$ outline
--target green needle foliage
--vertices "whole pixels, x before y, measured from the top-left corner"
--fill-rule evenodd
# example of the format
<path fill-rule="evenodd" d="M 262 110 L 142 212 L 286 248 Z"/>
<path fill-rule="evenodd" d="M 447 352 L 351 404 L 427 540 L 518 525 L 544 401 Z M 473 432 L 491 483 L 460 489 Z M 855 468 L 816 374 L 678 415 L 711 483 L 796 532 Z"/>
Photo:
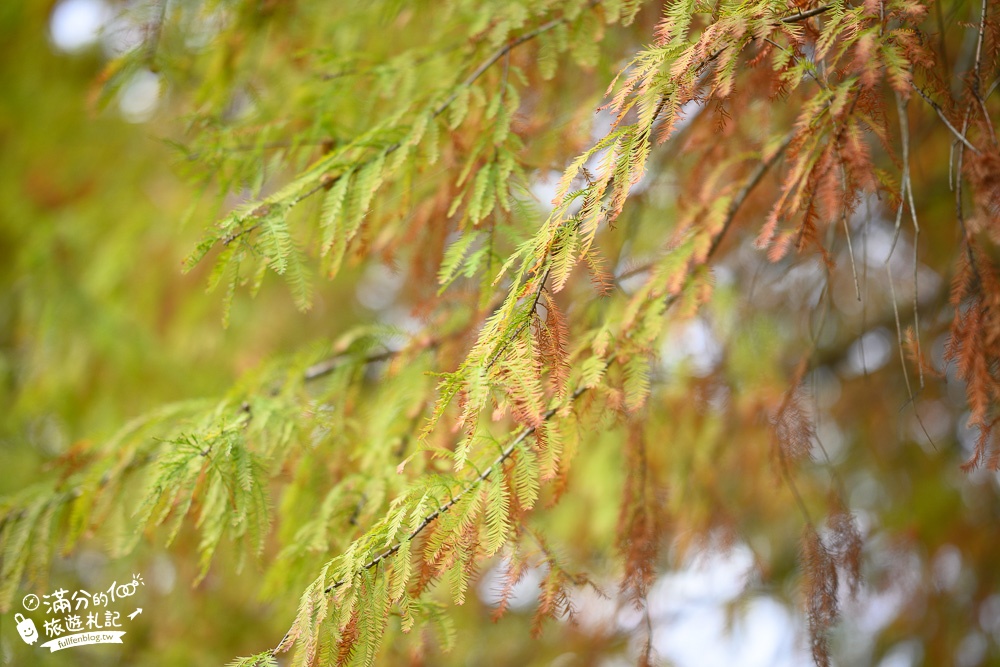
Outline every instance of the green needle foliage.
<path fill-rule="evenodd" d="M 990 2 L 648 2 L 620 0 L 295 2 L 174 0 L 113 6 L 104 46 L 66 56 L 35 44 L 48 16 L 38 8 L 5 7 L 0 23 L 14 50 L 49 72 L 40 82 L 15 61 L 1 66 L 11 86 L 0 128 L 12 148 L 2 160 L 11 212 L 0 239 L 7 261 L 4 437 L 19 475 L 0 486 L 0 611 L 9 616 L 25 593 L 85 573 L 77 561 L 100 552 L 134 569 L 168 567 L 181 585 L 161 592 L 180 613 L 125 649 L 137 665 L 233 661 L 229 665 L 588 664 L 599 657 L 656 665 L 668 619 L 653 618 L 663 580 L 704 551 L 749 551 L 753 566 L 727 613 L 738 618 L 757 597 L 777 600 L 804 626 L 799 649 L 818 665 L 873 663 L 903 647 L 925 665 L 999 661 L 996 574 L 1000 395 L 999 144 L 996 132 L 1000 10 Z M 594 593 L 606 608 L 645 619 L 584 630 Z M 158 82 L 149 116 L 122 122 L 142 80 Z M 896 600 L 890 621 L 872 630 L 855 623 L 880 595 Z M 520 583 L 538 582 L 527 605 Z"/>

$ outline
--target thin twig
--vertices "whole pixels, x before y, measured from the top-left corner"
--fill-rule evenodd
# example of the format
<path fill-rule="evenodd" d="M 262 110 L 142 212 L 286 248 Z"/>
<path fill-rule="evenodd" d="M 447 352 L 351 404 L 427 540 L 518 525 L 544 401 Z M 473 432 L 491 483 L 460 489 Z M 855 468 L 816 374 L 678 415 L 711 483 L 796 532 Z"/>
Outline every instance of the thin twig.
<path fill-rule="evenodd" d="M 891 268 L 891 262 L 887 261 L 885 264 L 893 309 L 894 316 L 897 333 L 897 341 L 903 375 L 908 397 L 908 402 L 912 403 L 914 399 L 913 393 L 906 365 L 901 324 Z"/>
<path fill-rule="evenodd" d="M 492 367 L 502 354 L 524 329 L 529 325 L 531 320 L 529 314 L 529 319 L 518 327 L 505 341 L 501 342 L 487 364 L 486 369 Z M 530 310 L 533 314 L 536 310 L 540 297 L 551 271 L 551 265 L 549 265 L 540 280 L 533 296 L 532 306 Z"/>
<path fill-rule="evenodd" d="M 778 444 L 776 448 L 778 455 L 780 472 L 793 496 L 797 506 L 803 517 L 804 522 L 815 530 L 815 524 L 807 507 L 795 483 L 783 448 Z M 792 396 L 789 392 L 788 397 Z"/>
<path fill-rule="evenodd" d="M 320 179 L 318 183 L 311 188 L 301 193 L 291 200 L 287 205 L 288 210 L 293 208 L 304 200 L 323 189 L 330 187 L 340 179 L 343 175 L 339 175 L 331 179 Z M 223 245 L 227 246 L 236 240 L 253 232 L 261 226 L 262 222 L 257 222 L 252 225 L 231 233 L 220 239 Z M 388 155 L 395 150 L 398 149 L 400 144 L 396 144 L 385 151 L 382 155 Z M 256 210 L 272 206 L 274 202 L 263 202 Z M 375 158 L 372 158 L 361 163 L 362 165 L 370 163 Z M 262 215 L 257 217 L 266 217 Z"/>
<path fill-rule="evenodd" d="M 309 148 L 319 146 L 324 147 L 328 146 L 333 147 L 336 141 L 328 137 L 320 140 L 295 142 L 297 141 L 279 141 L 269 142 L 262 144 L 240 144 L 232 146 L 219 146 L 216 150 L 223 152 L 233 152 L 258 151 L 287 149 L 291 149 L 295 150 L 303 148 Z M 196 161 L 202 158 L 206 151 L 185 153 L 185 158 L 189 161 Z"/>
<path fill-rule="evenodd" d="M 900 234 L 903 211 L 907 200 L 907 189 L 910 182 L 909 163 L 909 141 L 908 120 L 906 104 L 897 92 L 896 99 L 900 130 L 903 165 L 900 188 L 899 201 L 895 218 L 893 237 L 885 260 L 886 264 L 891 260 Z"/>
<path fill-rule="evenodd" d="M 961 229 L 968 263 L 977 283 L 979 282 L 980 278 L 971 242 L 971 235 L 965 221 L 962 197 L 962 173 L 964 157 L 964 145 L 959 144 L 957 149 L 955 197 L 956 217 Z M 971 104 L 967 108 L 963 122 L 962 137 L 967 132 L 972 108 Z"/>
<path fill-rule="evenodd" d="M 918 255 L 920 231 L 913 194 L 912 182 L 910 168 L 910 139 L 908 119 L 907 103 L 898 92 L 895 94 L 899 118 L 904 166 L 904 174 L 901 193 L 901 207 L 902 205 L 902 194 L 906 195 L 912 223 L 914 228 L 913 237 L 913 290 L 912 302 L 914 321 L 914 334 L 917 352 L 917 361 L 920 389 L 924 388 L 924 378 L 920 340 L 919 334 L 920 330 L 918 302 L 919 298 L 918 287 Z"/>
<path fill-rule="evenodd" d="M 974 73 L 972 91 L 974 96 L 978 102 L 984 118 L 990 130 L 990 137 L 994 144 L 997 145 L 997 139 L 990 115 L 986 107 L 984 98 L 981 95 L 981 70 L 982 50 L 984 39 L 985 26 L 987 11 L 987 0 L 982 0 L 981 6 L 981 10 L 973 72 Z"/>
<path fill-rule="evenodd" d="M 860 302 L 862 298 L 860 285 L 854 253 L 852 240 L 847 213 L 847 206 L 842 206 L 841 218 L 847 242 L 848 251 L 856 294 L 856 298 Z M 846 175 L 843 163 L 841 163 L 841 177 L 842 189 L 846 195 L 847 190 Z"/>
<path fill-rule="evenodd" d="M 981 153 L 966 137 L 964 133 L 960 133 L 952 124 L 948 119 L 939 105 L 911 80 L 910 85 L 936 112 L 940 118 L 956 138 L 970 150 L 977 154 Z"/>
<path fill-rule="evenodd" d="M 991 83 L 982 99 L 987 100 L 998 87 L 1000 87 L 1000 77 L 998 77 Z"/>
<path fill-rule="evenodd" d="M 906 364 L 903 334 L 891 268 L 891 261 L 900 230 L 903 208 L 908 202 L 914 227 L 913 288 L 913 308 L 917 331 L 915 331 L 919 343 L 919 329 L 917 283 L 918 268 L 917 260 L 919 229 L 912 194 L 909 159 L 910 149 L 910 141 L 907 106 L 899 92 L 895 93 L 900 128 L 903 164 L 903 170 L 900 194 L 900 201 L 897 210 L 893 240 L 885 262 L 897 334 L 897 341 L 903 375 L 908 397 L 908 403 L 913 403 L 914 397 Z M 933 106 L 948 126 L 952 127 L 938 107 L 918 88 L 911 81 L 911 85 Z M 920 388 L 924 386 L 923 370 L 919 357 L 917 361 L 920 378 Z"/>
<path fill-rule="evenodd" d="M 868 296 L 868 270 L 869 266 L 868 257 L 868 245 L 871 221 L 872 217 L 871 206 L 871 198 L 866 196 L 865 201 L 866 214 L 862 230 L 862 272 L 863 296 Z M 867 330 L 868 300 L 864 297 L 862 301 L 861 322 L 861 327 L 859 337 Z M 868 370 L 864 345 L 860 345 L 860 352 L 863 374 L 866 379 L 868 376 Z"/>
<path fill-rule="evenodd" d="M 496 50 L 485 60 L 453 91 L 451 95 L 434 110 L 433 116 L 438 116 L 453 103 L 460 93 L 461 89 L 468 88 L 490 67 L 516 47 L 545 33 L 568 21 L 567 17 L 560 17 L 549 21 L 526 33 Z M 594 6 L 598 2 L 591 2 L 590 7 Z"/>

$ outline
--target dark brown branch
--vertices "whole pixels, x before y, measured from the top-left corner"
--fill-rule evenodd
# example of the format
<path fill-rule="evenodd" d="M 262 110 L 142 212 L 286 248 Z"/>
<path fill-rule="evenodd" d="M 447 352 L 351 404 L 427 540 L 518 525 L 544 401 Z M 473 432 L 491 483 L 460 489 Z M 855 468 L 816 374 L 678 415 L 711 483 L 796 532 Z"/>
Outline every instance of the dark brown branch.
<path fill-rule="evenodd" d="M 311 188 L 298 195 L 288 204 L 288 208 L 290 209 L 298 205 L 302 201 L 316 193 L 331 186 L 339 180 L 342 175 L 339 175 L 330 179 L 321 178 L 318 183 Z M 235 240 L 251 233 L 260 227 L 261 223 L 257 222 L 250 226 L 238 231 L 233 232 L 221 239 L 222 244 L 226 246 L 230 245 Z M 383 153 L 387 155 L 399 148 L 400 144 L 396 143 Z M 265 207 L 270 207 L 271 203 L 265 202 L 260 205 L 256 210 L 261 210 Z M 367 164 L 375 158 L 372 158 L 363 162 L 362 165 Z"/>
<path fill-rule="evenodd" d="M 316 380 L 330 374 L 335 370 L 341 367 L 345 359 L 350 356 L 346 353 L 341 353 L 330 358 L 316 363 L 308 367 L 303 374 L 304 381 L 308 382 Z M 367 364 L 376 363 L 389 360 L 399 355 L 403 350 L 387 350 L 382 352 L 370 355 L 360 360 L 360 364 Z M 438 342 L 434 341 L 427 349 L 437 346 Z"/>
<path fill-rule="evenodd" d="M 830 9 L 830 5 L 823 5 L 807 11 L 784 17 L 780 19 L 782 23 L 793 23 L 805 20 L 812 17 L 824 13 Z"/>
<path fill-rule="evenodd" d="M 713 240 L 708 252 L 708 259 L 712 256 L 718 248 L 729 228 L 735 219 L 736 214 L 749 195 L 756 187 L 773 164 L 780 158 L 791 143 L 794 137 L 794 131 L 786 135 L 775 152 L 768 160 L 760 162 L 754 170 L 744 185 L 733 199 L 728 208 L 725 220 L 720 231 Z"/>

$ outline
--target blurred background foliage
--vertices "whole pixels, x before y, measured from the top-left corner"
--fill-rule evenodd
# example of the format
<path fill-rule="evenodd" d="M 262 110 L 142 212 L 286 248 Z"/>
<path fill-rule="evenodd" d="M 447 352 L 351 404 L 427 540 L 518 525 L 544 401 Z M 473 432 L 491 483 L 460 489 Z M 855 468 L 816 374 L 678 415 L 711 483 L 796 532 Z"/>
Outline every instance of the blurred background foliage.
<path fill-rule="evenodd" d="M 274 353 L 328 334 L 333 302 L 347 305 L 336 309 L 337 321 L 348 324 L 360 316 L 350 282 L 325 285 L 324 297 L 309 314 L 298 313 L 279 284 L 265 285 L 255 304 L 236 304 L 229 329 L 222 329 L 220 299 L 205 296 L 205 271 L 182 274 L 182 262 L 219 210 L 217 198 L 203 197 L 182 176 L 190 168 L 165 140 L 177 134 L 182 101 L 168 91 L 153 99 L 155 110 L 130 111 L 120 95 L 101 104 L 101 76 L 124 38 L 112 25 L 105 39 L 87 33 L 94 11 L 115 17 L 130 8 L 102 2 L 12 2 L 0 7 L 4 55 L 0 60 L 0 174 L 4 213 L 0 215 L 2 378 L 0 495 L 9 495 L 57 473 L 63 462 L 83 463 L 92 444 L 105 440 L 131 419 L 170 401 L 219 395 L 241 374 Z M 85 545 L 57 560 L 49 582 L 69 588 L 106 585 L 135 571 L 145 574 L 145 635 L 128 637 L 124 645 L 64 651 L 31 650 L 18 641 L 11 614 L 4 614 L 2 656 L 5 665 L 222 664 L 241 651 L 264 625 L 275 632 L 294 609 L 294 598 L 284 602 L 281 615 L 259 603 L 253 591 L 220 562 L 218 574 L 192 590 L 197 561 L 151 547 L 121 561 L 109 561 L 97 545 Z M 72 13 L 57 24 L 58 11 Z"/>
<path fill-rule="evenodd" d="M 335 281 L 314 279 L 312 309 L 299 311 L 282 281 L 267 279 L 255 299 L 237 293 L 226 329 L 220 292 L 205 295 L 208 265 L 183 274 L 182 264 L 212 221 L 296 172 L 323 151 L 395 112 L 391 90 L 343 102 L 341 89 L 315 85 L 365 68 L 386 67 L 385 86 L 400 85 L 393 67 L 414 67 L 412 48 L 425 53 L 411 86 L 452 75 L 440 54 L 463 46 L 464 32 L 454 31 L 453 42 L 427 43 L 426 34 L 438 34 L 432 11 L 413 12 L 402 3 L 215 2 L 150 38 L 159 4 L 67 0 L 0 4 L 0 147 L 0 277 L 2 497 L 86 464 L 93 448 L 131 419 L 171 401 L 223 395 L 245 374 L 279 356 L 322 345 L 363 322 L 406 320 L 410 307 L 433 294 L 437 260 L 419 252 L 417 239 L 386 237 L 365 240 L 388 264 L 351 262 Z M 742 656 L 741 664 L 800 664 L 808 660 L 798 587 L 799 519 L 769 462 L 768 430 L 761 417 L 761 395 L 780 395 L 803 351 L 813 348 L 815 361 L 805 383 L 825 451 L 802 472 L 802 492 L 813 511 L 824 504 L 824 489 L 839 488 L 865 534 L 864 586 L 857 600 L 844 599 L 844 619 L 833 637 L 838 665 L 1000 665 L 1000 588 L 997 581 L 998 477 L 990 471 L 960 472 L 971 451 L 964 392 L 942 360 L 949 312 L 945 302 L 957 245 L 947 185 L 948 135 L 932 131 L 933 115 L 920 108 L 913 171 L 925 186 L 915 194 L 926 223 L 918 250 L 925 343 L 934 366 L 948 377 L 908 400 L 896 349 L 895 324 L 881 267 L 892 226 L 885 215 L 862 233 L 873 249 L 865 299 L 858 303 L 850 271 L 841 270 L 826 281 L 820 259 L 805 254 L 771 265 L 746 243 L 727 243 L 716 268 L 714 301 L 667 333 L 655 396 L 641 424 L 657 469 L 668 471 L 671 548 L 664 551 L 657 587 L 661 657 L 690 665 Z M 44 654 L 21 645 L 5 612 L 0 650 L 4 664 L 161 665 L 219 664 L 277 642 L 293 617 L 299 591 L 278 576 L 262 600 L 263 565 L 237 570 L 240 546 L 223 543 L 208 575 L 198 586 L 198 535 L 184 531 L 168 550 L 155 535 L 126 557 L 110 560 L 102 543 L 86 541 L 56 558 L 44 581 L 69 588 L 144 573 L 144 622 L 120 645 Z M 429 642 L 426 664 L 616 664 L 635 655 L 647 622 L 627 605 L 580 587 L 580 624 L 549 623 L 538 640 L 531 640 L 532 586 L 501 622 L 491 623 L 491 569 L 455 619 L 458 644 L 446 658 Z M 593 114 L 605 87 L 633 50 L 648 41 L 659 14 L 654 7 L 628 28 L 608 29 L 591 66 L 525 86 L 522 131 L 537 136 L 526 152 L 532 180 L 542 184 L 591 139 Z M 545 539 L 614 595 L 617 572 L 614 538 L 626 468 L 628 425 L 597 421 L 576 466 L 570 495 L 543 516 Z M 608 255 L 638 259 L 661 243 L 663 219 L 674 216 L 679 173 L 695 168 L 680 151 L 659 158 L 656 181 L 631 197 L 617 233 L 600 239 Z M 69 10 L 99 12 L 104 36 L 59 27 Z M 949 22 L 975 21 L 977 3 L 945 3 Z M 584 313 L 601 311 L 581 287 L 565 299 Z M 323 555 L 313 555 L 289 579 L 307 583 Z M 457 168 L 465 137 L 458 136 L 440 171 Z M 411 649 L 387 646 L 383 664 L 401 664 Z M 114 60 L 136 45 L 157 51 L 147 59 Z M 443 225 L 419 241 L 441 249 L 448 229 Z M 726 132 L 753 135 L 735 113 Z M 324 470 L 319 467 L 305 489 L 322 489 Z M 307 495 L 295 501 L 307 514 L 320 497 Z M 277 543 L 268 543 L 262 561 L 276 559 Z M 377 422 L 378 403 L 358 421 Z M 725 636 L 732 654 L 712 653 Z M 431 284 L 398 279 L 423 273 Z M 952 53 L 968 40 L 956 31 Z M 842 240 L 837 261 L 847 267 Z"/>

